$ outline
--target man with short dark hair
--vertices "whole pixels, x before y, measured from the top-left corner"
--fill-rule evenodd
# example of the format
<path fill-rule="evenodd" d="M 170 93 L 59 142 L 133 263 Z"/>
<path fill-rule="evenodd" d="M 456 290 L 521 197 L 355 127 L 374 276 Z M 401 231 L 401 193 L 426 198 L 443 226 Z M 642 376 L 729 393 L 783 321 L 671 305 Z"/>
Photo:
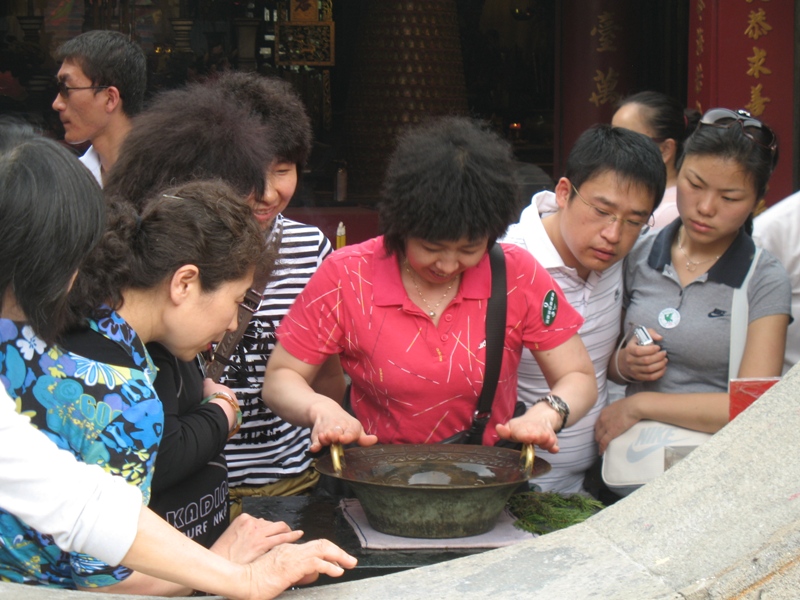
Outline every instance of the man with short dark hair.
<path fill-rule="evenodd" d="M 597 445 L 594 438 L 594 425 L 608 398 L 606 372 L 621 330 L 623 286 L 622 260 L 628 254 L 651 218 L 663 195 L 666 178 L 665 167 L 657 147 L 648 137 L 629 130 L 599 124 L 583 133 L 573 147 L 567 161 L 565 175 L 558 180 L 554 192 L 543 191 L 533 196 L 531 203 L 522 213 L 519 223 L 512 225 L 503 240 L 526 248 L 548 271 L 561 287 L 567 300 L 585 319 L 579 333 L 593 361 L 597 380 L 598 396 L 596 403 L 584 417 L 566 427 L 559 435 L 559 452 L 546 457 L 553 467 L 550 473 L 537 477 L 533 482 L 546 491 L 573 493 L 584 491 L 584 474 L 597 459 Z M 530 352 L 524 350 L 518 372 L 518 397 L 529 405 L 550 392 L 544 374 Z"/>
<path fill-rule="evenodd" d="M 71 144 L 78 144 L 88 141 L 92 144 L 80 159 L 87 166 L 102 187 L 104 176 L 116 161 L 120 147 L 131 128 L 131 118 L 142 109 L 146 87 L 146 56 L 141 48 L 118 31 L 95 30 L 84 33 L 62 44 L 55 55 L 62 63 L 57 75 L 58 93 L 52 105 L 59 115 L 65 130 L 65 141 Z"/>

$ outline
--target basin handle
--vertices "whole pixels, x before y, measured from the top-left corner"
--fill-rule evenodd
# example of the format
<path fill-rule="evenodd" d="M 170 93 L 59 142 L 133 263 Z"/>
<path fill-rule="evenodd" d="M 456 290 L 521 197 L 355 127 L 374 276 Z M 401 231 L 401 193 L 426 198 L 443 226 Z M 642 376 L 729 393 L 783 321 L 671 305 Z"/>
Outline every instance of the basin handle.
<path fill-rule="evenodd" d="M 535 456 L 534 448 L 532 444 L 524 444 L 521 451 L 520 464 L 526 477 L 530 478 L 533 471 L 534 460 Z"/>
<path fill-rule="evenodd" d="M 345 464 L 345 460 L 344 451 L 341 443 L 336 442 L 330 445 L 330 451 L 333 468 L 336 474 L 340 476 L 342 475 L 342 470 Z"/>

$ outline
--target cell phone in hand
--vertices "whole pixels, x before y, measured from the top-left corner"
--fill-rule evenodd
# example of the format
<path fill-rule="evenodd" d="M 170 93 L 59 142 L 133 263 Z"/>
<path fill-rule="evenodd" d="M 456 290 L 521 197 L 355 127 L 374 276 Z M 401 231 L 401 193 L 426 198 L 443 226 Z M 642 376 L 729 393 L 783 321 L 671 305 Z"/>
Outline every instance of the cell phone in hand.
<path fill-rule="evenodd" d="M 634 333 L 640 346 L 645 346 L 650 345 L 654 343 L 653 339 L 646 328 L 640 325 L 634 328 Z"/>

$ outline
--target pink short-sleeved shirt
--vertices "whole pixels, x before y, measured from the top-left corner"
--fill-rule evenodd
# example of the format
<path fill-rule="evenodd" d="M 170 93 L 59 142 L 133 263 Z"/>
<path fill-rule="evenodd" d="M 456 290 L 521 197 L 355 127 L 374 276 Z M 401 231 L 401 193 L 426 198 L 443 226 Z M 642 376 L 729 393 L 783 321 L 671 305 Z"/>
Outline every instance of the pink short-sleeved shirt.
<path fill-rule="evenodd" d="M 491 273 L 487 254 L 475 268 L 464 272 L 457 295 L 441 315 L 438 326 L 410 300 L 403 286 L 398 259 L 385 253 L 382 236 L 337 251 L 326 259 L 296 300 L 278 330 L 278 340 L 291 355 L 310 364 L 320 364 L 331 354 L 340 354 L 343 367 L 352 379 L 351 399 L 354 412 L 368 433 L 377 435 L 380 443 L 435 443 L 469 427 L 481 391 L 484 374 L 486 305 L 491 291 Z M 504 356 L 491 418 L 484 434 L 484 444 L 490 445 L 499 440 L 494 426 L 511 419 L 516 401 L 518 366 L 523 346 L 535 351 L 555 348 L 577 333 L 584 320 L 568 303 L 549 273 L 526 251 L 512 245 L 502 245 L 506 256 L 508 300 Z"/>

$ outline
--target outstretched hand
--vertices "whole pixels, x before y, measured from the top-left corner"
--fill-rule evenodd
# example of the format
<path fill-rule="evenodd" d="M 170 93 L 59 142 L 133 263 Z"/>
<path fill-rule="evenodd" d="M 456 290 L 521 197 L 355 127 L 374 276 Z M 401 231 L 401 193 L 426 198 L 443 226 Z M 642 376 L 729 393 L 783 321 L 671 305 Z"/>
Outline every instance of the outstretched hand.
<path fill-rule="evenodd" d="M 281 544 L 296 542 L 303 535 L 302 531 L 292 531 L 285 522 L 273 522 L 252 516 L 245 513 L 234 519 L 225 531 L 211 547 L 211 551 L 233 562 L 246 565 L 277 546 Z"/>
<path fill-rule="evenodd" d="M 557 436 L 553 424 L 553 415 L 560 421 L 560 415 L 543 401 L 532 406 L 524 415 L 512 419 L 505 424 L 497 424 L 496 429 L 499 436 L 503 439 L 524 443 L 533 444 L 544 450 L 554 453 L 559 451 Z"/>
<path fill-rule="evenodd" d="M 247 565 L 250 593 L 246 596 L 247 600 L 260 600 L 273 598 L 291 586 L 307 584 L 316 580 L 320 573 L 333 577 L 339 577 L 344 573 L 344 569 L 353 569 L 357 563 L 356 559 L 334 544 L 323 539 L 301 544 L 283 544 L 274 548 L 262 557 Z"/>

